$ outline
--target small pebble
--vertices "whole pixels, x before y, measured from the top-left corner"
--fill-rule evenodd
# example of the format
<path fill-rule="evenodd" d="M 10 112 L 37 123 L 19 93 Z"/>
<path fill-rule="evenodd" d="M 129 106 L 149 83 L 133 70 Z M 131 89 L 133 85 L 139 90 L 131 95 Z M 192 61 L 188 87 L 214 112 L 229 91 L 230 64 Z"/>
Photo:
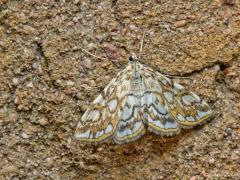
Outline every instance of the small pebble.
<path fill-rule="evenodd" d="M 100 147 L 96 149 L 98 150 L 96 151 L 100 152 L 104 150 L 102 147 Z"/>
<path fill-rule="evenodd" d="M 176 28 L 185 26 L 187 23 L 187 21 L 185 20 L 179 20 L 181 21 L 176 21 L 174 24 L 174 25 Z"/>
<path fill-rule="evenodd" d="M 34 27 L 27 25 L 23 25 L 23 28 L 22 28 L 26 34 L 30 34 L 34 33 L 35 29 Z"/>
<path fill-rule="evenodd" d="M 27 87 L 29 88 L 33 88 L 34 86 L 32 81 L 31 81 L 27 83 Z"/>
<path fill-rule="evenodd" d="M 32 171 L 32 175 L 36 176 L 38 174 L 36 170 L 35 169 Z"/>
<path fill-rule="evenodd" d="M 228 136 L 232 136 L 232 134 L 233 130 L 231 128 L 227 128 L 227 130 L 226 131 Z"/>
<path fill-rule="evenodd" d="M 54 162 L 52 158 L 48 157 L 48 159 L 47 157 L 45 162 L 47 167 L 51 167 Z"/>
<path fill-rule="evenodd" d="M 70 80 L 66 82 L 67 86 L 73 86 L 75 83 L 72 81 Z"/>
<path fill-rule="evenodd" d="M 44 126 L 48 124 L 48 121 L 44 118 L 42 118 L 38 121 L 40 125 Z"/>
<path fill-rule="evenodd" d="M 112 60 L 114 61 L 119 59 L 120 54 L 118 53 L 118 49 L 115 45 L 110 43 L 106 43 L 105 45 L 104 43 L 104 46 L 106 49 L 107 56 Z"/>
<path fill-rule="evenodd" d="M 215 160 L 214 158 L 210 158 L 209 161 L 210 164 L 212 164 L 216 161 Z"/>
<path fill-rule="evenodd" d="M 131 24 L 130 26 L 129 24 L 129 29 L 133 31 L 137 31 L 137 27 L 135 25 Z"/>
<path fill-rule="evenodd" d="M 19 103 L 19 96 L 16 96 L 14 100 L 14 104 L 18 105 Z"/>
<path fill-rule="evenodd" d="M 235 5 L 236 1 L 235 3 L 235 0 L 226 0 L 226 2 L 225 0 L 226 4 L 231 5 L 231 6 Z"/>
<path fill-rule="evenodd" d="M 79 18 L 77 17 L 73 17 L 73 22 L 78 22 Z"/>
<path fill-rule="evenodd" d="M 196 180 L 196 176 L 192 176 L 191 178 L 190 176 L 190 180 Z"/>
<path fill-rule="evenodd" d="M 197 5 L 196 4 L 192 4 L 192 9 L 193 11 L 197 11 L 199 9 Z"/>
<path fill-rule="evenodd" d="M 19 79 L 15 77 L 12 79 L 12 82 L 15 87 L 16 86 L 19 84 Z"/>
<path fill-rule="evenodd" d="M 84 66 L 89 69 L 93 68 L 92 67 L 92 63 L 90 59 L 85 59 L 83 62 L 83 66 Z"/>
<path fill-rule="evenodd" d="M 38 66 L 38 64 L 37 63 L 33 63 L 32 66 L 35 70 Z"/>
<path fill-rule="evenodd" d="M 171 31 L 170 26 L 169 24 L 164 24 L 162 27 L 166 29 L 167 31 Z"/>
<path fill-rule="evenodd" d="M 63 84 L 62 80 L 58 79 L 54 82 L 54 86 L 55 85 L 58 87 L 64 87 L 64 82 Z"/>
<path fill-rule="evenodd" d="M 23 138 L 24 139 L 28 139 L 30 136 L 24 132 L 21 134 L 22 139 Z"/>
<path fill-rule="evenodd" d="M 39 63 L 38 68 L 38 70 L 40 74 L 43 73 L 42 67 Z"/>

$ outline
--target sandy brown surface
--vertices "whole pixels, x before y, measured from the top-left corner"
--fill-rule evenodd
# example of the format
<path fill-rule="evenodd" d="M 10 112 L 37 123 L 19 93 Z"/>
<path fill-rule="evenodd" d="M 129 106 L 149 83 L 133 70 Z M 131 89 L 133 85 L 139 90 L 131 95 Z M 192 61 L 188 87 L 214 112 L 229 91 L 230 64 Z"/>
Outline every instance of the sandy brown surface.
<path fill-rule="evenodd" d="M 240 65 L 240 0 L 230 0 L 162 1 L 141 2 L 116 0 L 110 1 L 97 1 L 73 0 L 45 1 L 31 0 L 26 1 L 0 0 L 0 160 L 0 179 L 81 179 L 85 178 L 100 179 L 189 179 L 193 180 L 210 179 L 240 179 L 240 173 Z M 179 135 L 169 138 L 147 134 L 138 141 L 120 146 L 108 144 L 103 144 L 96 146 L 82 144 L 72 139 L 77 122 L 83 113 L 97 95 L 126 63 L 130 52 L 138 52 L 142 33 L 145 28 L 146 32 L 142 62 L 163 73 L 173 75 L 189 77 L 193 80 L 186 79 L 181 80 L 187 88 L 193 90 L 208 102 L 216 113 L 215 118 L 203 125 L 190 130 L 183 130 Z M 110 60 L 99 60 L 81 51 L 80 47 Z"/>

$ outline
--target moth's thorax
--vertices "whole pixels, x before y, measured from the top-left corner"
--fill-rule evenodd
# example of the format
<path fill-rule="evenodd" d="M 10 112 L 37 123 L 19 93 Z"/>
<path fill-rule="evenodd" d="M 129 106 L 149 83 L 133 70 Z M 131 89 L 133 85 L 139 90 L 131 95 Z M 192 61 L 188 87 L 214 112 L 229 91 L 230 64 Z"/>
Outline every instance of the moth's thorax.
<path fill-rule="evenodd" d="M 143 93 L 144 89 L 143 82 L 141 74 L 141 64 L 139 62 L 135 62 L 132 67 L 132 75 L 131 84 L 131 88 L 133 92 L 139 92 L 141 94 L 142 91 Z"/>

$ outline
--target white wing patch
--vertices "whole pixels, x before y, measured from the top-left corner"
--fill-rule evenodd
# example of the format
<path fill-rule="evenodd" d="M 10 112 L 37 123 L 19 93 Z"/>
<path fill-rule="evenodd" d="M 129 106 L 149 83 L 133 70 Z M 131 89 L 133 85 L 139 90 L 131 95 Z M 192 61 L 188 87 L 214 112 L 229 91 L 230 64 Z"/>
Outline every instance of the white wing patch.
<path fill-rule="evenodd" d="M 193 92 L 187 91 L 184 87 L 179 84 L 174 82 L 160 73 L 136 61 L 137 62 L 130 62 L 126 68 L 118 73 L 117 77 L 110 82 L 99 96 L 95 99 L 93 103 L 83 115 L 77 126 L 75 137 L 81 141 L 86 142 L 101 142 L 109 139 L 118 144 L 122 144 L 139 139 L 147 130 L 156 134 L 169 136 L 179 133 L 182 128 L 189 128 L 204 122 L 212 116 L 212 111 L 206 102 Z"/>
<path fill-rule="evenodd" d="M 138 100 L 138 97 L 133 94 L 129 94 L 126 102 L 121 113 L 120 119 L 115 133 L 113 139 L 114 142 L 120 144 L 122 144 L 128 142 L 133 141 L 141 137 L 145 132 L 145 128 L 142 120 L 141 113 L 141 107 Z"/>
<path fill-rule="evenodd" d="M 155 133 L 155 134 L 168 135 L 172 135 L 178 133 L 180 129 L 177 122 L 174 119 L 170 114 L 168 110 L 168 106 L 164 103 L 164 101 L 160 95 L 150 91 L 146 93 L 145 94 L 144 99 L 145 97 L 144 112 L 144 121 L 146 125 L 147 123 L 148 130 Z"/>

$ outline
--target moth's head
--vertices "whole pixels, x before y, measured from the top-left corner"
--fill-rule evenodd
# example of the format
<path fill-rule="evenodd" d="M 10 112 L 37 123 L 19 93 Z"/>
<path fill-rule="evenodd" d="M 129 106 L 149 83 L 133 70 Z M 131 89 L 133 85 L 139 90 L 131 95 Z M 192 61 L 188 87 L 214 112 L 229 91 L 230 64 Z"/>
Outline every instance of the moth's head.
<path fill-rule="evenodd" d="M 129 58 L 129 63 L 134 63 L 139 61 L 138 56 L 137 58 L 136 54 L 132 53 L 132 54 Z"/>

